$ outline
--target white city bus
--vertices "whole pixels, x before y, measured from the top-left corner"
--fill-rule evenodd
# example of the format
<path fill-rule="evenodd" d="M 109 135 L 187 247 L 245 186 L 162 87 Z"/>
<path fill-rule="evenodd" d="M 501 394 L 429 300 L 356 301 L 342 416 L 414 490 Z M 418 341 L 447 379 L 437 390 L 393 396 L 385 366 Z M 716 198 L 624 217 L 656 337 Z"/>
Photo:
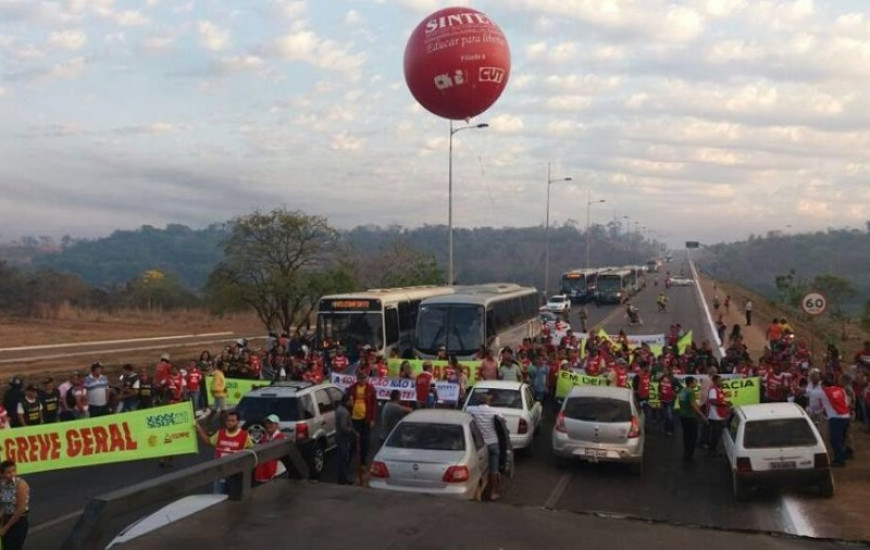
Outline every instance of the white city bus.
<path fill-rule="evenodd" d="M 597 280 L 597 276 L 601 269 L 599 268 L 590 268 L 586 269 L 574 269 L 563 274 L 561 278 L 560 290 L 563 294 L 567 295 L 572 302 L 579 303 L 588 302 L 594 300 L 596 292 Z"/>
<path fill-rule="evenodd" d="M 325 296 L 319 301 L 317 312 L 317 348 L 322 349 L 327 342 L 345 350 L 353 357 L 364 344 L 387 356 L 395 349 L 401 356 L 413 349 L 413 337 L 420 303 L 425 299 L 453 293 L 456 287 L 440 286 L 419 286 L 393 289 L 374 289 L 356 293 Z"/>
<path fill-rule="evenodd" d="M 440 347 L 444 346 L 450 354 L 454 354 L 460 359 L 469 358 L 484 346 L 495 351 L 505 346 L 517 347 L 524 338 L 536 337 L 540 331 L 539 310 L 539 294 L 536 288 L 503 283 L 455 287 L 455 294 L 430 298 L 421 302 L 415 337 L 415 345 L 418 354 L 426 359 L 436 356 Z"/>
<path fill-rule="evenodd" d="M 596 302 L 598 305 L 605 304 L 620 304 L 628 300 L 632 290 L 632 286 L 631 281 L 635 279 L 636 275 L 632 270 L 624 268 L 618 268 L 599 273 L 597 281 L 597 291 Z"/>

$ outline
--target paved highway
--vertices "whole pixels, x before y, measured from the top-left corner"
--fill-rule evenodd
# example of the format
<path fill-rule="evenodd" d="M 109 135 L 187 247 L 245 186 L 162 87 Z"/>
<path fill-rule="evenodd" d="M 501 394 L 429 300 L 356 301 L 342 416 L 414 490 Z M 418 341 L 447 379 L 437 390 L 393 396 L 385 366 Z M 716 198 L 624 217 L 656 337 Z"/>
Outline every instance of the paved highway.
<path fill-rule="evenodd" d="M 732 498 L 729 473 L 723 458 L 707 458 L 702 454 L 687 468 L 680 460 L 680 434 L 669 437 L 655 430 L 648 432 L 644 475 L 638 479 L 620 466 L 577 464 L 561 467 L 555 465 L 550 452 L 550 438 L 554 414 L 548 411 L 530 456 L 519 457 L 515 476 L 504 495 L 504 502 L 512 505 L 545 507 L 549 509 L 623 516 L 670 523 L 777 532 L 794 532 L 792 521 L 777 494 L 760 495 L 753 503 L 738 505 Z M 55 547 L 73 524 L 75 515 L 93 496 L 158 475 L 162 472 L 153 460 L 28 476 L 33 488 L 34 502 L 31 525 L 36 526 L 31 540 L 35 547 Z M 622 327 L 630 334 L 652 334 L 666 332 L 671 322 L 680 322 L 684 328 L 694 330 L 696 342 L 713 337 L 693 286 L 670 288 L 669 313 L 658 313 L 654 300 L 662 286 L 654 287 L 651 280 L 649 286 L 632 301 L 641 311 L 644 325 L 628 326 L 621 306 L 589 306 L 590 325 L 603 324 L 607 332 L 616 333 Z M 210 458 L 211 450 L 204 450 L 197 456 L 177 459 L 176 468 Z M 323 483 L 333 483 L 335 466 L 330 458 Z M 571 315 L 573 327 L 580 327 L 576 306 Z M 688 265 L 667 264 L 677 274 L 682 267 L 688 274 Z"/>

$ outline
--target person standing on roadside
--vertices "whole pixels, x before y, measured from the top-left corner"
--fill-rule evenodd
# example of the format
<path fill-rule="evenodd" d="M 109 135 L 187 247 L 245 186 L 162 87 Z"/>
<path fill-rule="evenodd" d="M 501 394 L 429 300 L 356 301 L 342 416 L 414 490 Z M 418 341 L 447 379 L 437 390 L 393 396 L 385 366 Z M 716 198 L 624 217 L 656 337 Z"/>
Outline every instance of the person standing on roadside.
<path fill-rule="evenodd" d="M 513 357 L 513 353 L 510 347 L 505 347 L 502 352 L 501 363 L 499 367 L 499 379 L 506 381 L 521 382 L 523 374 L 521 369 Z"/>
<path fill-rule="evenodd" d="M 67 421 L 76 419 L 75 410 L 76 401 L 71 391 L 80 377 L 79 372 L 72 372 L 66 381 L 61 384 L 58 389 L 60 397 L 60 421 Z"/>
<path fill-rule="evenodd" d="M 4 550 L 23 550 L 29 527 L 28 518 L 30 498 L 30 488 L 26 481 L 17 476 L 17 470 L 15 462 L 8 460 L 0 463 L 0 541 Z"/>
<path fill-rule="evenodd" d="M 678 398 L 680 407 L 679 409 L 683 438 L 683 462 L 692 462 L 698 439 L 698 419 L 700 418 L 704 423 L 708 422 L 706 417 L 700 408 L 695 391 L 697 384 L 695 377 L 689 375 L 685 380 L 685 386 L 680 392 Z"/>
<path fill-rule="evenodd" d="M 192 403 L 195 411 L 200 409 L 201 399 L 201 393 L 200 391 L 203 374 L 196 361 L 191 361 L 185 375 L 186 396 Z"/>
<path fill-rule="evenodd" d="M 721 376 L 717 374 L 713 374 L 711 378 L 712 384 L 707 393 L 707 404 L 708 408 L 707 417 L 709 424 L 709 429 L 708 452 L 711 456 L 717 454 L 718 446 L 726 423 L 731 414 L 731 404 L 726 400 L 724 391 L 722 388 L 722 380 Z"/>
<path fill-rule="evenodd" d="M 209 435 L 198 422 L 194 425 L 202 442 L 213 447 L 215 451 L 215 459 L 219 459 L 225 456 L 253 447 L 253 442 L 248 433 L 240 427 L 239 414 L 233 410 L 225 414 L 225 427 L 220 428 L 213 434 Z M 215 482 L 213 491 L 218 494 L 226 494 L 226 480 L 222 479 Z"/>
<path fill-rule="evenodd" d="M 11 421 L 12 427 L 18 427 L 22 425 L 19 418 L 16 413 L 19 403 L 24 399 L 23 380 L 19 377 L 15 375 L 10 382 L 10 386 L 5 393 L 2 400 L 2 404 L 11 416 Z"/>
<path fill-rule="evenodd" d="M 832 375 L 826 375 L 822 385 L 821 404 L 825 411 L 828 421 L 828 428 L 830 445 L 834 456 L 830 466 L 837 467 L 845 467 L 847 456 L 846 436 L 848 431 L 852 413 L 847 394 L 844 388 L 836 382 Z"/>
<path fill-rule="evenodd" d="M 142 366 L 138 380 L 139 383 L 137 391 L 137 409 L 146 409 L 154 406 L 155 388 L 153 380 L 148 373 L 146 368 Z"/>
<path fill-rule="evenodd" d="M 357 374 L 357 382 L 348 388 L 347 392 L 351 397 L 352 401 L 351 418 L 354 430 L 359 434 L 360 444 L 360 469 L 364 468 L 367 464 L 371 434 L 371 429 L 374 425 L 377 415 L 377 403 L 376 392 L 372 384 L 368 382 L 366 373 L 360 370 Z"/>
<path fill-rule="evenodd" d="M 487 392 L 483 398 L 483 403 L 476 406 L 468 407 L 467 412 L 471 414 L 482 435 L 488 451 L 489 475 L 490 500 L 494 501 L 499 499 L 498 487 L 500 476 L 500 449 L 498 435 L 495 425 L 496 418 L 502 415 L 490 406 L 495 397 L 493 393 Z"/>
<path fill-rule="evenodd" d="M 744 308 L 745 312 L 746 326 L 752 326 L 752 315 L 753 305 L 751 299 L 747 299 Z"/>
<path fill-rule="evenodd" d="M 224 365 L 220 362 L 216 364 L 212 374 L 211 388 L 212 410 L 209 416 L 215 413 L 222 414 L 226 409 L 226 400 L 227 396 L 226 381 L 224 374 Z"/>
<path fill-rule="evenodd" d="M 97 417 L 106 415 L 110 413 L 109 406 L 109 386 L 107 377 L 102 374 L 102 367 L 101 363 L 97 362 L 91 365 L 91 374 L 85 380 L 84 385 L 87 391 L 87 396 L 90 414 L 90 417 Z"/>
<path fill-rule="evenodd" d="M 61 398 L 59 390 L 55 386 L 51 377 L 47 377 L 43 380 L 42 387 L 38 393 L 38 397 L 41 403 L 43 410 L 43 423 L 56 423 L 59 419 Z"/>
<path fill-rule="evenodd" d="M 286 472 L 286 467 L 277 459 L 258 464 L 254 473 L 254 481 L 259 484 L 266 483 Z M 260 442 L 261 444 L 277 440 L 281 440 L 286 438 L 285 434 L 280 430 L 280 419 L 276 414 L 271 414 L 265 418 L 264 425 L 266 432 L 265 440 Z"/>
<path fill-rule="evenodd" d="M 38 398 L 38 391 L 36 386 L 31 384 L 26 387 L 24 399 L 20 400 L 17 407 L 17 415 L 20 426 L 35 426 L 43 423 L 43 408 Z"/>
<path fill-rule="evenodd" d="M 335 411 L 337 456 L 337 480 L 339 485 L 353 485 L 353 462 L 354 450 L 358 438 L 357 434 L 354 430 L 349 410 L 352 406 L 352 396 L 348 393 L 343 396 Z"/>
<path fill-rule="evenodd" d="M 418 408 L 429 408 L 431 400 L 434 376 L 432 372 L 432 363 L 428 360 L 423 362 L 422 367 L 422 372 L 415 379 L 417 403 Z"/>
<path fill-rule="evenodd" d="M 140 383 L 139 376 L 135 373 L 132 365 L 128 363 L 122 367 L 122 373 L 120 377 L 121 387 L 121 391 L 119 412 L 128 412 L 136 410 L 138 406 L 139 387 Z"/>
<path fill-rule="evenodd" d="M 411 408 L 402 405 L 400 401 L 401 393 L 399 389 L 393 389 L 390 394 L 390 399 L 384 406 L 381 411 L 378 440 L 379 443 L 378 448 L 382 446 L 394 428 L 404 416 L 411 412 Z"/>

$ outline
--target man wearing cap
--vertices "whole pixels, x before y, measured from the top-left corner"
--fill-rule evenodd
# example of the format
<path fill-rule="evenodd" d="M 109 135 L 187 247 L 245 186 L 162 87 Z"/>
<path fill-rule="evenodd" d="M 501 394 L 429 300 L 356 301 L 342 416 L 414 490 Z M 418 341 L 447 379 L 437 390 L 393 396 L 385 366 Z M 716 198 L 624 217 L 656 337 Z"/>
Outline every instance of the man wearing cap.
<path fill-rule="evenodd" d="M 17 404 L 17 414 L 20 426 L 33 426 L 43 424 L 43 408 L 38 398 L 38 390 L 35 385 L 31 384 L 25 388 L 25 397 Z"/>
<path fill-rule="evenodd" d="M 90 417 L 96 417 L 109 414 L 109 389 L 108 380 L 106 376 L 102 374 L 102 365 L 98 362 L 91 365 L 91 374 L 85 378 L 84 386 L 87 391 L 87 400 Z"/>
<path fill-rule="evenodd" d="M 255 470 L 254 475 L 255 482 L 259 484 L 266 483 L 278 476 L 284 473 L 286 469 L 282 463 L 275 459 L 258 465 Z M 276 440 L 285 439 L 285 435 L 280 429 L 280 420 L 277 415 L 271 414 L 265 418 L 264 423 L 266 431 L 266 436 L 263 440 L 259 442 L 261 444 Z"/>

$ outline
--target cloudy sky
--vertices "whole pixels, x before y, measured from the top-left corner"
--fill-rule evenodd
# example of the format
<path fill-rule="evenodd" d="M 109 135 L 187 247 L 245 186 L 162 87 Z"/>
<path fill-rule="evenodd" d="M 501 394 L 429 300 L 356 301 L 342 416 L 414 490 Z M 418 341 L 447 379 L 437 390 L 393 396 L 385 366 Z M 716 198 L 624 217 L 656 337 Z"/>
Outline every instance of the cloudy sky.
<path fill-rule="evenodd" d="M 446 223 L 448 123 L 419 108 L 406 88 L 402 70 L 403 51 L 410 32 L 431 10 L 468 3 L 500 24 L 512 47 L 512 76 L 500 101 L 473 122 L 489 122 L 490 129 L 459 133 L 455 142 L 455 219 L 458 226 L 540 225 L 544 223 L 547 162 L 552 162 L 554 176 L 573 178 L 573 183 L 552 185 L 552 221 L 586 223 L 586 193 L 607 201 L 592 208 L 593 224 L 627 217 L 672 242 L 729 240 L 777 229 L 791 231 L 863 226 L 870 215 L 870 7 L 865 0 L 489 0 L 441 2 L 437 0 L 0 0 L 0 240 L 30 234 L 97 236 L 115 229 L 177 222 L 199 226 L 278 204 L 328 216 L 335 226 Z"/>

